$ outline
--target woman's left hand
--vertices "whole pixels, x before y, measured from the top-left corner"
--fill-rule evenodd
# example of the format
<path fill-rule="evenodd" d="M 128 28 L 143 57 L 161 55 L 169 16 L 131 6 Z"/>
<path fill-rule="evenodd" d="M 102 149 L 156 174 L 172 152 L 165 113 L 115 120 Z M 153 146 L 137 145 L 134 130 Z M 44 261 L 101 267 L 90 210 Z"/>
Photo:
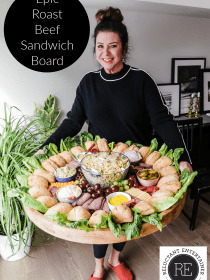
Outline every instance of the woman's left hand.
<path fill-rule="evenodd" d="M 192 167 L 190 163 L 186 161 L 181 161 L 179 165 L 179 168 L 181 172 L 185 169 L 185 168 L 189 170 L 190 174 L 194 171 L 193 170 Z"/>

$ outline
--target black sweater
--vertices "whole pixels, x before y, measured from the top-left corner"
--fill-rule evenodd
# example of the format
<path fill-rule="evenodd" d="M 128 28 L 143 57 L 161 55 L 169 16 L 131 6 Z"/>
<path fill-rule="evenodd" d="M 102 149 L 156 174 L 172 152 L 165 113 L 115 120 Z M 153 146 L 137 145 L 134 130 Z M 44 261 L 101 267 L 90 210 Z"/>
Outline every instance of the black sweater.
<path fill-rule="evenodd" d="M 169 112 L 157 87 L 153 79 L 144 71 L 124 64 L 123 70 L 115 74 L 107 74 L 104 69 L 98 71 L 87 73 L 83 78 L 78 86 L 75 100 L 71 110 L 67 113 L 67 117 L 57 129 L 42 146 L 53 142 L 59 146 L 60 140 L 64 139 L 68 136 L 74 136 L 78 134 L 86 120 L 90 121 L 88 131 L 94 135 L 106 138 L 108 142 L 124 142 L 129 140 L 149 147 L 152 136 L 152 127 L 170 148 L 185 147 L 180 133 L 175 122 L 173 121 L 173 117 Z M 183 159 L 190 161 L 186 150 L 182 158 Z"/>

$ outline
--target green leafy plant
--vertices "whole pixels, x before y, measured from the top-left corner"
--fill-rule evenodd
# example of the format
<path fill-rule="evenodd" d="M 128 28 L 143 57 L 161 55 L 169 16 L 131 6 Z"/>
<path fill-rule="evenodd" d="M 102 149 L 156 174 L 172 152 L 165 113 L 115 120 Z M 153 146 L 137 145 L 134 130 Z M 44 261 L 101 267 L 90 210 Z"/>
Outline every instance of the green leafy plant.
<path fill-rule="evenodd" d="M 55 131 L 58 126 L 56 124 L 61 113 L 61 111 L 56 104 L 56 100 L 54 96 L 50 94 L 44 102 L 43 108 L 40 108 L 36 103 L 35 105 L 35 109 L 33 119 L 34 117 L 35 122 L 34 124 L 41 137 L 45 140 Z"/>
<path fill-rule="evenodd" d="M 18 190 L 22 191 L 23 188 L 17 178 L 17 174 L 23 174 L 23 159 L 30 157 L 34 154 L 43 143 L 41 139 L 37 139 L 38 133 L 33 125 L 35 121 L 26 116 L 20 115 L 20 110 L 15 107 L 10 107 L 4 104 L 4 116 L 0 120 L 1 125 L 0 144 L 0 228 L 1 234 L 7 235 L 11 248 L 14 248 L 12 236 L 16 232 L 19 236 L 19 249 L 21 244 L 23 234 L 27 229 L 27 237 L 33 230 L 34 226 L 30 221 L 24 211 L 23 202 L 19 199 L 18 195 L 8 195 L 8 192 L 12 190 Z"/>

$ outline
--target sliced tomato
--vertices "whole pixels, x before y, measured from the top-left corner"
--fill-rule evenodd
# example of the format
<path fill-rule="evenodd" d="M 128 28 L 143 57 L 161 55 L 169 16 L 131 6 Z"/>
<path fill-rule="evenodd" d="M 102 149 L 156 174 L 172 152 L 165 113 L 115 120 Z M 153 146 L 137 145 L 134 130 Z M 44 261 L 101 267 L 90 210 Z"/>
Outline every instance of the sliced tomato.
<path fill-rule="evenodd" d="M 154 186 L 150 186 L 146 188 L 146 192 L 150 193 L 148 192 L 154 192 L 158 190 L 158 187 Z"/>
<path fill-rule="evenodd" d="M 143 191 L 146 190 L 146 187 L 142 186 L 140 186 L 137 188 Z"/>
<path fill-rule="evenodd" d="M 92 149 L 91 152 L 93 153 L 97 153 L 98 151 L 98 149 Z"/>

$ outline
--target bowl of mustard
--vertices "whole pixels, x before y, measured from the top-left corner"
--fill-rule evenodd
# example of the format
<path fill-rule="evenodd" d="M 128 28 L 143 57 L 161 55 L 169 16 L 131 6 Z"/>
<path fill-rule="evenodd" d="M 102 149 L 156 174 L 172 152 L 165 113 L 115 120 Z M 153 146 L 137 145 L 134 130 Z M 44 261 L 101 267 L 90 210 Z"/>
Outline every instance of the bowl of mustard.
<path fill-rule="evenodd" d="M 131 196 L 128 194 L 124 192 L 116 192 L 109 194 L 106 198 L 107 200 L 110 211 L 111 211 L 117 206 L 123 204 L 123 203 L 128 201 L 131 200 Z"/>

